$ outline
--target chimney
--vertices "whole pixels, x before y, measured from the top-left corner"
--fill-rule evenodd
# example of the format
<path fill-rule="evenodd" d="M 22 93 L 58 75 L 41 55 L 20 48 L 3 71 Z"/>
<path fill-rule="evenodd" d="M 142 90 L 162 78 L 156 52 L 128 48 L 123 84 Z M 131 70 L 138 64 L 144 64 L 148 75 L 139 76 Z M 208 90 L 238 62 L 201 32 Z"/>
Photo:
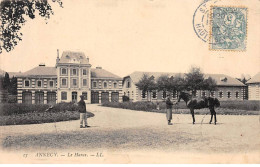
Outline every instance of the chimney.
<path fill-rule="evenodd" d="M 103 68 L 99 66 L 97 67 L 95 68 L 97 69 L 101 69 Z"/>
<path fill-rule="evenodd" d="M 58 64 L 60 59 L 59 56 L 59 49 L 57 49 L 57 53 L 56 64 L 57 67 L 57 63 Z"/>
<path fill-rule="evenodd" d="M 45 67 L 45 63 L 40 63 L 39 66 Z"/>

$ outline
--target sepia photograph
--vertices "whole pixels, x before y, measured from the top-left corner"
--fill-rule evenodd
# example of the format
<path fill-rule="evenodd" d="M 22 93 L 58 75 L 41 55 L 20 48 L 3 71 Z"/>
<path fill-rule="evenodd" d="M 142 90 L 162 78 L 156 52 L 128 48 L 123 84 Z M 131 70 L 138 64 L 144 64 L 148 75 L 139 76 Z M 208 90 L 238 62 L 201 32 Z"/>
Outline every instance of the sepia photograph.
<path fill-rule="evenodd" d="M 0 164 L 260 164 L 260 17 L 260 0 L 254 0 L 51 0 L 0 0 Z"/>

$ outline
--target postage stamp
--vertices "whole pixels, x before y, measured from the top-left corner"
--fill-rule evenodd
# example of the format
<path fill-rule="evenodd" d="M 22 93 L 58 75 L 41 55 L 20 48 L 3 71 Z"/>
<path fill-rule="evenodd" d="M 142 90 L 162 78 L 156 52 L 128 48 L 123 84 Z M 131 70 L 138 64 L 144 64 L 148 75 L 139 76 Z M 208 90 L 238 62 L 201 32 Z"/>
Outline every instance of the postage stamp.
<path fill-rule="evenodd" d="M 247 15 L 248 9 L 245 7 L 219 6 L 211 6 L 210 24 L 209 43 L 209 49 L 212 50 L 238 51 L 245 51 L 246 49 L 247 27 Z"/>

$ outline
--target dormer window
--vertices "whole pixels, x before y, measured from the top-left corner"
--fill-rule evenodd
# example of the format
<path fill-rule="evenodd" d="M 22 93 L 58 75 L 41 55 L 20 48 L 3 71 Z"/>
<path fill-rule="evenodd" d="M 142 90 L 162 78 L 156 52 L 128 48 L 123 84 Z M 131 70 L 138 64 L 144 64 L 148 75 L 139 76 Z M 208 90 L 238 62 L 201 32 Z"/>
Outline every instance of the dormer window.
<path fill-rule="evenodd" d="M 225 77 L 224 77 L 220 79 L 222 80 L 220 81 L 227 82 L 227 78 Z"/>
<path fill-rule="evenodd" d="M 70 58 L 69 55 L 66 55 L 66 58 L 69 59 Z"/>

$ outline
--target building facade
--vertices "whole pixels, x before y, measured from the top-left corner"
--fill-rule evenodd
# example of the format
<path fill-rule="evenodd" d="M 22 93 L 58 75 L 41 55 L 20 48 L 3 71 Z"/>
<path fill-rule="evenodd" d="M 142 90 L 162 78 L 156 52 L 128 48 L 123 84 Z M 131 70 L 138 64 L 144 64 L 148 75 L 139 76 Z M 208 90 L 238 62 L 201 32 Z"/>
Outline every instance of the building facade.
<path fill-rule="evenodd" d="M 158 101 L 165 100 L 167 94 L 171 94 L 171 98 L 173 99 L 177 99 L 177 93 L 175 92 L 156 91 L 150 92 L 142 92 L 144 91 L 138 89 L 136 85 L 145 73 L 149 76 L 154 76 L 155 80 L 161 76 L 174 76 L 178 75 L 184 77 L 184 74 L 171 73 L 153 72 L 133 72 L 133 73 L 123 78 L 123 94 L 129 97 L 130 100 L 134 102 L 137 101 Z M 212 92 L 200 90 L 196 92 L 196 97 L 198 97 L 209 96 L 218 98 L 220 100 L 244 100 L 245 98 L 245 91 L 246 85 L 236 79 L 226 75 L 222 74 L 207 74 L 204 78 L 210 77 L 214 79 L 216 81 L 217 85 L 217 90 Z"/>
<path fill-rule="evenodd" d="M 43 64 L 28 71 L 17 75 L 17 84 L 18 94 L 17 99 L 18 103 L 43 104 L 53 104 L 63 102 L 76 102 L 80 100 L 80 96 L 84 95 L 86 103 L 99 103 L 109 101 L 122 101 L 122 78 L 105 70 L 100 67 L 95 68 L 91 68 L 91 64 L 89 62 L 89 58 L 84 55 L 86 54 L 80 52 L 63 51 L 61 58 L 57 52 L 56 67 L 47 67 Z"/>
<path fill-rule="evenodd" d="M 248 100 L 260 100 L 260 72 L 254 76 L 246 83 L 248 86 Z"/>

